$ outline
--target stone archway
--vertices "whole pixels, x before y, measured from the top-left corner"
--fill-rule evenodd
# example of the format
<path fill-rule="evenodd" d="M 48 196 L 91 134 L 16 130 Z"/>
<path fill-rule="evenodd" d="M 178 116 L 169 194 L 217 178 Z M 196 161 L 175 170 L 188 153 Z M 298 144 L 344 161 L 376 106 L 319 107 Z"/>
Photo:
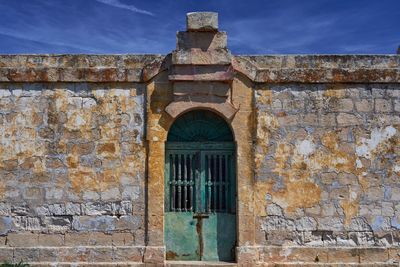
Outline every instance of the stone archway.
<path fill-rule="evenodd" d="M 231 56 L 226 47 L 226 32 L 220 32 L 215 28 L 200 31 L 194 30 L 188 25 L 188 31 L 178 33 L 177 50 L 172 53 L 169 68 L 155 76 L 147 85 L 147 136 L 148 148 L 147 171 L 148 175 L 147 184 L 147 239 L 145 255 L 145 262 L 154 263 L 163 263 L 166 257 L 164 225 L 165 211 L 165 174 L 164 170 L 165 156 L 165 144 L 169 130 L 174 120 L 182 114 L 197 109 L 205 109 L 216 113 L 229 123 L 236 140 L 236 178 L 238 203 L 236 207 L 237 236 L 236 259 L 238 263 L 245 263 L 257 261 L 257 250 L 254 246 L 254 229 L 253 176 L 252 135 L 254 131 L 254 117 L 252 83 L 245 77 L 239 73 L 235 73 L 231 63 Z M 206 44 L 203 40 L 210 40 Z"/>
<path fill-rule="evenodd" d="M 174 121 L 168 133 L 165 154 L 165 199 L 164 228 L 167 260 L 233 261 L 235 257 L 236 237 L 236 182 L 235 161 L 236 155 L 233 134 L 227 122 L 215 113 L 207 110 L 193 110 L 183 114 Z"/>

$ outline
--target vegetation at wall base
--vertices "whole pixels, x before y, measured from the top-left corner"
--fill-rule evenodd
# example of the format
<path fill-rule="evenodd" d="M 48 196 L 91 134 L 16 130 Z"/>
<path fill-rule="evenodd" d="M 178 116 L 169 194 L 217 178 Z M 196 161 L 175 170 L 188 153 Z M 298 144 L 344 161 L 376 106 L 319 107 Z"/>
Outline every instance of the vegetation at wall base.
<path fill-rule="evenodd" d="M 30 265 L 26 263 L 23 263 L 23 261 L 19 261 L 21 262 L 15 264 L 11 263 L 5 262 L 0 265 L 0 267 L 29 267 Z"/>

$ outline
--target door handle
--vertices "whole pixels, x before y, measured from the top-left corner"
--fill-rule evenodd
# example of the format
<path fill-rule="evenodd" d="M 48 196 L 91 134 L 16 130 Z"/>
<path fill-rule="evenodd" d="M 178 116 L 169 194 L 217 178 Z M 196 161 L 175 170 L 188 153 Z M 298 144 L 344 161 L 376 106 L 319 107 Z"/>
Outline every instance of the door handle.
<path fill-rule="evenodd" d="M 199 214 L 194 214 L 193 217 L 194 218 L 196 219 L 209 218 L 209 214 L 203 213 L 197 213 Z"/>

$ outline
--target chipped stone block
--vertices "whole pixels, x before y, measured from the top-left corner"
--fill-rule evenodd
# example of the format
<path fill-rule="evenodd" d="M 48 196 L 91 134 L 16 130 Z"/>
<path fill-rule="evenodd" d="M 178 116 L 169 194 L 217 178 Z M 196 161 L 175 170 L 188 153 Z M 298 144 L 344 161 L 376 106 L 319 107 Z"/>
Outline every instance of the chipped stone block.
<path fill-rule="evenodd" d="M 122 199 L 127 200 L 138 200 L 141 194 L 141 188 L 137 186 L 125 186 L 122 192 Z"/>
<path fill-rule="evenodd" d="M 389 251 L 385 248 L 361 248 L 359 249 L 360 261 L 362 263 L 370 263 L 383 262 L 387 262 L 389 259 Z"/>
<path fill-rule="evenodd" d="M 395 99 L 394 102 L 394 111 L 399 112 L 400 112 L 400 99 Z"/>
<path fill-rule="evenodd" d="M 39 238 L 39 234 L 35 233 L 25 232 L 21 232 L 23 233 L 9 233 L 7 236 L 7 242 L 8 246 L 15 247 L 36 247 L 38 246 Z"/>
<path fill-rule="evenodd" d="M 133 234 L 131 233 L 113 233 L 112 236 L 112 244 L 115 246 L 130 246 L 135 244 L 135 238 Z"/>
<path fill-rule="evenodd" d="M 106 190 L 102 192 L 101 192 L 100 196 L 102 201 L 113 201 L 121 199 L 120 190 L 117 188 L 113 188 Z"/>
<path fill-rule="evenodd" d="M 72 216 L 62 215 L 64 216 L 47 216 L 43 218 L 43 223 L 48 230 L 54 232 L 64 232 L 70 230 L 72 227 Z"/>
<path fill-rule="evenodd" d="M 218 31 L 218 13 L 214 12 L 190 12 L 192 13 L 187 13 L 186 18 L 187 30 L 190 31 Z"/>
<path fill-rule="evenodd" d="M 112 216 L 106 215 L 102 215 L 104 216 L 74 216 L 72 224 L 72 229 L 76 230 L 77 231 L 103 231 L 107 233 L 108 233 L 116 229 L 115 224 L 115 222 L 117 218 Z"/>
<path fill-rule="evenodd" d="M 288 245 L 300 245 L 304 244 L 304 238 L 302 232 L 292 231 L 286 230 L 274 230 L 266 232 L 266 244 L 271 245 L 277 246 Z"/>
<path fill-rule="evenodd" d="M 144 247 L 119 247 L 117 246 L 114 251 L 114 260 L 122 262 L 127 261 L 136 262 L 140 262 L 143 260 L 145 249 Z M 151 261 L 157 260 L 153 256 Z M 149 255 L 148 253 L 147 256 Z"/>
<path fill-rule="evenodd" d="M 24 262 L 33 262 L 38 261 L 39 257 L 40 250 L 39 248 L 35 248 L 31 247 L 33 248 L 15 248 L 14 251 L 14 257 L 13 259 L 15 263 Z"/>
<path fill-rule="evenodd" d="M 373 111 L 374 107 L 374 105 L 373 100 L 369 99 L 361 99 L 355 102 L 356 110 L 359 112 L 367 113 Z"/>
<path fill-rule="evenodd" d="M 0 218 L 0 235 L 5 235 L 9 232 L 11 231 L 12 227 L 12 218 L 8 216 L 3 216 L 1 217 Z"/>
<path fill-rule="evenodd" d="M 267 216 L 263 223 L 262 222 L 262 227 L 266 232 L 278 230 L 295 230 L 295 223 L 291 220 L 284 218 L 286 217 L 276 216 Z"/>
<path fill-rule="evenodd" d="M 315 219 L 311 217 L 303 217 L 301 218 L 296 220 L 295 223 L 296 230 L 301 231 L 315 231 L 317 228 L 317 223 Z"/>
<path fill-rule="evenodd" d="M 82 213 L 85 215 L 124 215 L 132 213 L 132 203 L 131 201 L 123 200 L 125 201 L 109 202 L 90 202 L 81 204 Z"/>
<path fill-rule="evenodd" d="M 374 235 L 373 232 L 350 232 L 349 235 L 349 239 L 353 240 L 356 246 L 371 246 L 375 245 Z"/>
<path fill-rule="evenodd" d="M 375 243 L 377 246 L 384 247 L 389 247 L 396 244 L 395 243 L 394 238 L 391 231 L 374 231 L 373 233 L 374 235 Z"/>
<path fill-rule="evenodd" d="M 14 254 L 13 252 L 13 248 L 5 247 L 2 244 L 0 247 L 0 261 L 3 262 L 13 262 L 13 258 Z"/>
<path fill-rule="evenodd" d="M 358 249 L 354 248 L 353 249 L 343 248 L 332 248 L 328 250 L 328 262 L 331 263 L 359 263 L 360 261 L 360 257 Z"/>
<path fill-rule="evenodd" d="M 21 231 L 38 231 L 42 229 L 40 221 L 40 219 L 36 217 L 20 216 L 13 216 L 12 218 L 13 228 L 14 230 Z"/>
<path fill-rule="evenodd" d="M 144 250 L 144 256 L 143 258 L 145 263 L 150 263 L 160 264 L 164 263 L 165 257 L 165 251 L 164 247 L 150 246 L 146 246 Z"/>
<path fill-rule="evenodd" d="M 224 32 L 219 32 L 215 33 L 211 32 L 177 32 L 177 50 L 200 49 L 198 50 L 207 51 L 216 50 L 220 49 L 221 50 L 226 49 L 227 45 L 227 34 Z"/>
<path fill-rule="evenodd" d="M 39 234 L 38 237 L 38 246 L 47 247 L 56 247 L 63 246 L 64 244 L 64 235 L 58 234 Z"/>
<path fill-rule="evenodd" d="M 285 255 L 285 260 L 288 261 L 296 262 L 319 263 L 324 263 L 328 262 L 328 251 L 329 250 L 321 248 L 296 247 L 292 248 L 288 248 L 285 252 L 285 248 L 279 253 Z"/>
<path fill-rule="evenodd" d="M 65 245 L 68 246 L 111 246 L 112 244 L 112 236 L 108 234 L 106 234 L 102 232 L 91 232 L 87 233 L 83 232 L 80 232 L 76 233 L 66 233 L 65 236 Z"/>
<path fill-rule="evenodd" d="M 391 112 L 392 110 L 392 103 L 390 99 L 381 99 L 377 98 L 379 99 L 375 99 L 375 112 L 380 113 L 384 113 Z"/>
<path fill-rule="evenodd" d="M 57 260 L 59 262 L 85 262 L 89 261 L 91 249 L 87 247 L 81 247 L 77 246 L 79 247 L 70 247 L 63 249 L 58 249 L 58 253 Z"/>
<path fill-rule="evenodd" d="M 337 116 L 337 120 L 338 126 L 345 126 L 356 125 L 360 125 L 363 123 L 363 119 L 360 117 L 356 115 L 344 113 L 339 113 Z"/>

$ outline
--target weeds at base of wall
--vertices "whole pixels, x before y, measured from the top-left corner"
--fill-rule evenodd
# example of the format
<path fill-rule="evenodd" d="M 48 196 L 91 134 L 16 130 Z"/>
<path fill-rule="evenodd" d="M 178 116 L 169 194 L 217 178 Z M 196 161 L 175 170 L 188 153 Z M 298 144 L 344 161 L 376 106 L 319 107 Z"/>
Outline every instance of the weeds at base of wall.
<path fill-rule="evenodd" d="M 11 263 L 5 262 L 0 265 L 0 267 L 28 267 L 31 265 L 22 262 L 21 260 L 20 262 L 15 264 Z"/>

